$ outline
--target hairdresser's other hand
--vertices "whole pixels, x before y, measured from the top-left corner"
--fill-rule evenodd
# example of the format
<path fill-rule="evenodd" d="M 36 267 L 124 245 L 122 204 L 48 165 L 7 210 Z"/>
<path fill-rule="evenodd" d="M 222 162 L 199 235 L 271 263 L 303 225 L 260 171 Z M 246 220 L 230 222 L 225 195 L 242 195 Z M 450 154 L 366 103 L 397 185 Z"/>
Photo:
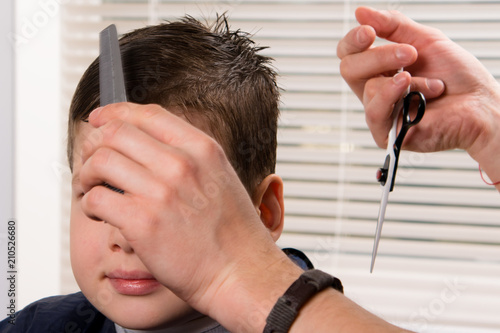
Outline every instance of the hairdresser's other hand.
<path fill-rule="evenodd" d="M 419 24 L 400 13 L 395 11 L 379 11 L 361 6 L 356 11 L 356 18 L 361 25 L 351 30 L 338 44 L 337 53 L 341 60 L 341 74 L 365 106 L 367 123 L 377 144 L 384 149 L 387 145 L 388 133 L 392 123 L 391 116 L 393 105 L 403 94 L 411 81 L 411 89 L 420 91 L 426 96 L 427 104 L 426 113 L 422 121 L 409 132 L 405 140 L 404 148 L 417 151 L 434 151 L 458 148 L 466 149 L 472 157 L 478 161 L 492 179 L 500 179 L 500 175 L 494 166 L 500 163 L 499 147 L 500 143 L 500 134 L 496 129 L 500 123 L 500 86 L 477 59 L 448 38 L 439 30 Z M 377 36 L 395 43 L 375 47 L 371 46 Z M 395 75 L 396 71 L 403 66 L 406 71 Z"/>
<path fill-rule="evenodd" d="M 83 143 L 80 179 L 84 194 L 81 204 L 86 215 L 117 227 L 135 253 L 155 277 L 159 281 L 196 309 L 231 327 L 231 322 L 240 319 L 227 310 L 234 306 L 247 316 L 256 311 L 260 316 L 253 315 L 254 324 L 262 331 L 265 318 L 275 301 L 302 272 L 280 250 L 261 221 L 250 198 L 220 146 L 210 137 L 184 120 L 156 105 L 140 105 L 128 103 L 111 104 L 91 114 L 89 118 L 92 142 Z M 124 190 L 123 195 L 103 187 L 104 182 Z M 272 279 L 280 271 L 290 271 L 289 278 Z M 278 294 L 272 299 L 268 287 L 274 288 Z M 252 306 L 259 302 L 263 306 L 259 309 Z"/>

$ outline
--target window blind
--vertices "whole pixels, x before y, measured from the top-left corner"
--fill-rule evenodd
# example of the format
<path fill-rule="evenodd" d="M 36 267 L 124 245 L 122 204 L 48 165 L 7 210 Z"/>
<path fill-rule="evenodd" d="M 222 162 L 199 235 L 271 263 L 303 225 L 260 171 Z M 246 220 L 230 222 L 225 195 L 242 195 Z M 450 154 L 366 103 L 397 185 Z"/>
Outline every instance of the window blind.
<path fill-rule="evenodd" d="M 429 331 L 479 332 L 500 329 L 500 284 L 497 278 L 500 274 L 500 198 L 494 188 L 486 186 L 479 176 L 477 164 L 464 152 L 458 150 L 427 154 L 402 151 L 395 192 L 391 192 L 374 273 L 368 273 L 381 193 L 380 185 L 375 181 L 375 171 L 384 163 L 385 151 L 376 147 L 366 126 L 362 106 L 340 77 L 335 45 L 355 24 L 354 9 L 362 4 L 382 9 L 397 9 L 419 22 L 441 29 L 451 38 L 478 57 L 496 78 L 500 78 L 500 1 L 296 1 L 292 0 L 188 1 L 81 1 L 64 3 L 62 10 L 62 53 L 63 111 L 65 116 L 77 82 L 85 69 L 98 54 L 98 32 L 111 23 L 115 23 L 120 33 L 165 19 L 172 20 L 188 14 L 200 19 L 213 19 L 217 13 L 227 12 L 231 26 L 255 34 L 255 41 L 262 46 L 271 46 L 263 52 L 273 57 L 280 75 L 279 83 L 283 90 L 280 123 L 277 172 L 285 181 L 285 230 L 278 244 L 283 247 L 295 247 L 305 251 L 316 266 L 341 278 L 348 297 L 387 320 L 420 332 Z M 76 287 L 69 267 L 69 251 L 63 251 L 63 292 L 73 291 Z M 69 218 L 69 199 L 62 214 Z M 68 238 L 63 238 L 63 247 L 69 249 Z M 63 235 L 68 235 L 68 225 L 63 225 Z M 69 186 L 63 189 L 69 198 Z"/>

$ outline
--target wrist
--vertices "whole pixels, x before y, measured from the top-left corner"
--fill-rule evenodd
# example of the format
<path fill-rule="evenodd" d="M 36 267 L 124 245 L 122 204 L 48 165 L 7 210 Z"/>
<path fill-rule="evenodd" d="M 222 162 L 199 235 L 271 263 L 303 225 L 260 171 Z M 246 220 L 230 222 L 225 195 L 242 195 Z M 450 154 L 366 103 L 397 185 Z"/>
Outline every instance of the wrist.
<path fill-rule="evenodd" d="M 484 98 L 478 103 L 480 110 L 470 110 L 471 114 L 475 115 L 479 123 L 484 124 L 479 131 L 479 134 L 466 150 L 469 154 L 480 166 L 485 174 L 487 174 L 492 183 L 500 182 L 500 168 L 497 167 L 500 165 L 500 134 L 496 129 L 500 123 L 500 86 L 495 82 L 487 88 L 491 91 L 483 94 Z M 495 186 L 500 192 L 500 184 Z"/>
<path fill-rule="evenodd" d="M 208 315 L 216 320 L 229 331 L 243 331 L 262 332 L 265 326 L 267 317 L 278 299 L 284 294 L 287 289 L 304 271 L 289 259 L 278 247 L 274 245 L 274 248 L 264 252 L 260 259 L 255 257 L 245 262 L 234 269 L 230 275 L 218 289 L 212 300 Z"/>
<path fill-rule="evenodd" d="M 317 269 L 309 269 L 301 274 L 301 275 L 287 290 L 284 295 L 280 297 L 268 316 L 266 320 L 266 326 L 263 333 L 278 333 L 289 332 L 290 328 L 296 319 L 300 311 L 304 305 L 318 294 L 325 289 L 333 287 L 334 289 L 343 293 L 343 287 L 341 281 L 329 274 Z"/>

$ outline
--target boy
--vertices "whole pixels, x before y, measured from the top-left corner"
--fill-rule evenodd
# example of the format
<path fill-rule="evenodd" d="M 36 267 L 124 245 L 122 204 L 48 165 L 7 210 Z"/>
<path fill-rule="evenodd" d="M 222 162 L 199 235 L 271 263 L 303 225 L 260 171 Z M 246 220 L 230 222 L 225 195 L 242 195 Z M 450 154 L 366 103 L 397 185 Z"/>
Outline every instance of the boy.
<path fill-rule="evenodd" d="M 117 228 L 108 223 L 95 223 L 88 218 L 102 219 L 88 211 L 91 202 L 105 202 L 102 198 L 92 201 L 100 190 L 111 191 L 101 185 L 105 182 L 125 190 L 124 194 L 112 193 L 126 198 L 137 191 L 145 191 L 161 201 L 166 199 L 164 187 L 169 185 L 159 180 L 167 172 L 177 179 L 182 175 L 182 162 L 156 154 L 148 145 L 162 151 L 172 147 L 151 141 L 145 130 L 124 122 L 111 122 L 117 128 L 102 127 L 98 129 L 85 121 L 99 104 L 98 58 L 84 74 L 76 90 L 70 109 L 68 129 L 68 159 L 73 175 L 73 191 L 71 215 L 71 259 L 75 277 L 83 293 L 38 301 L 17 314 L 15 327 L 2 322 L 2 330 L 9 328 L 22 332 L 30 330 L 44 332 L 111 332 L 126 329 L 166 329 L 184 332 L 227 332 L 219 324 L 195 311 L 157 280 L 134 252 L 133 243 L 127 241 Z M 184 120 L 168 115 L 177 128 L 187 121 L 218 141 L 225 151 L 216 148 L 211 151 L 223 160 L 226 155 L 248 193 L 238 190 L 241 197 L 250 195 L 254 210 L 259 213 L 273 240 L 277 240 L 283 227 L 283 207 L 282 180 L 274 174 L 276 157 L 276 140 L 279 94 L 274 72 L 269 65 L 271 59 L 258 54 L 261 48 L 255 46 L 245 33 L 229 31 L 225 17 L 220 17 L 211 29 L 191 18 L 187 17 L 181 21 L 140 29 L 125 35 L 120 41 L 128 100 L 140 104 L 155 103 Z M 227 189 L 234 177 L 232 170 L 226 165 L 227 172 L 213 173 L 198 192 L 192 184 L 185 184 L 192 189 L 184 206 L 181 200 L 175 200 L 181 210 L 180 217 L 187 223 L 196 215 L 213 213 L 212 199 Z M 140 172 L 126 175 L 129 166 L 136 169 L 131 160 L 143 166 L 154 164 L 156 168 L 147 176 Z M 148 112 L 147 107 L 125 104 L 118 107 L 126 112 L 131 109 Z M 180 234 L 177 239 L 163 239 L 171 243 L 188 241 L 189 236 Z M 109 211 L 125 211 L 126 207 L 110 205 Z M 103 160 L 124 162 L 106 166 Z M 147 200 L 142 206 L 155 205 L 155 200 Z M 94 169 L 104 171 L 109 174 L 97 176 Z M 248 210 L 248 206 L 242 205 L 237 209 Z M 117 181 L 116 174 L 126 178 Z M 264 134 L 267 144 L 261 145 Z M 157 111 L 159 106 L 149 106 Z M 193 151 L 204 150 L 201 146 Z"/>

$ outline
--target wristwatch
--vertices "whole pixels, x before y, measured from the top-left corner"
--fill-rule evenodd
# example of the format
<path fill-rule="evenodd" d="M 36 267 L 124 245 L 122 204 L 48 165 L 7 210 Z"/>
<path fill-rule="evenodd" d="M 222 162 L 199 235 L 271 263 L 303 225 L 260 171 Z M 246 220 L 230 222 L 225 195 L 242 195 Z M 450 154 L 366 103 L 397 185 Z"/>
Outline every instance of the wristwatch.
<path fill-rule="evenodd" d="M 278 300 L 266 320 L 266 324 L 263 333 L 286 333 L 289 329 L 294 321 L 303 305 L 315 295 L 326 288 L 331 287 L 343 294 L 343 287 L 341 281 L 337 278 L 320 270 L 314 269 L 309 269 L 304 272 L 287 290 Z M 297 250 L 292 249 L 299 252 L 309 261 L 303 253 Z"/>

